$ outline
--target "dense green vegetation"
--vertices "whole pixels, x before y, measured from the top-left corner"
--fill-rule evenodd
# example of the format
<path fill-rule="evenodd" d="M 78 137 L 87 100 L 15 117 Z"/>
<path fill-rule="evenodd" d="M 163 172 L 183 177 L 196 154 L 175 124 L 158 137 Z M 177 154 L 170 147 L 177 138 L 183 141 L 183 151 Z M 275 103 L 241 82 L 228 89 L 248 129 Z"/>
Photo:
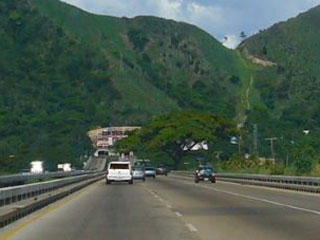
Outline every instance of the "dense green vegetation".
<path fill-rule="evenodd" d="M 75 161 L 90 146 L 85 130 L 98 124 L 106 124 L 110 119 L 110 112 L 104 110 L 110 108 L 113 101 L 121 97 L 117 90 L 113 87 L 110 78 L 107 74 L 110 65 L 103 56 L 93 49 L 89 48 L 84 44 L 80 44 L 78 40 L 69 36 L 63 29 L 47 18 L 43 16 L 26 1 L 16 1 L 9 0 L 0 2 L 0 132 L 0 149 L 1 169 L 6 172 L 27 167 L 30 160 L 40 159 L 46 161 L 48 168 L 53 168 L 57 162 L 71 161 L 76 164 L 81 164 Z"/>
<path fill-rule="evenodd" d="M 239 47 L 244 56 L 248 54 L 255 57 L 275 63 L 275 66 L 267 68 L 262 68 L 256 72 L 255 77 L 254 89 L 259 94 L 259 101 L 253 101 L 247 124 L 249 130 L 254 122 L 259 125 L 260 142 L 260 146 L 267 145 L 263 142 L 265 137 L 278 137 L 276 144 L 278 158 L 284 163 L 288 156 L 291 163 L 293 168 L 298 168 L 298 172 L 309 172 L 313 169 L 311 165 L 317 164 L 317 156 L 319 145 L 315 144 L 310 144 L 310 139 L 318 143 L 320 120 L 320 99 L 317 94 L 320 92 L 320 50 L 319 46 L 320 36 L 320 30 L 318 24 L 320 21 L 320 7 L 317 7 L 286 22 L 279 23 L 268 29 L 244 41 Z M 268 148 L 261 149 L 261 156 L 268 156 Z M 310 134 L 307 136 L 303 134 L 303 130 L 310 130 Z M 308 145 L 311 150 L 307 151 L 301 145 Z M 307 158 L 305 152 L 309 152 Z"/>
<path fill-rule="evenodd" d="M 128 152 L 133 151 L 140 155 L 139 157 L 152 153 L 161 152 L 170 157 L 176 170 L 181 166 L 184 157 L 191 155 L 195 146 L 202 150 L 206 150 L 204 146 L 212 146 L 218 142 L 225 139 L 229 140 L 230 136 L 237 135 L 236 125 L 224 117 L 217 115 L 205 113 L 201 113 L 194 111 L 177 111 L 157 118 L 150 123 L 127 138 L 121 140 L 116 143 L 115 148 L 119 152 Z"/>
<path fill-rule="evenodd" d="M 99 49 L 109 60 L 111 65 L 110 72 L 114 85 L 124 97 L 117 104 L 117 121 L 129 118 L 135 122 L 139 119 L 142 123 L 146 123 L 147 115 L 155 115 L 179 108 L 194 108 L 227 114 L 233 117 L 237 103 L 238 88 L 241 84 L 241 78 L 247 77 L 243 70 L 245 64 L 235 52 L 225 48 L 216 40 L 207 33 L 192 25 L 162 19 L 154 17 L 139 17 L 132 19 L 122 18 L 122 19 L 104 16 L 95 16 L 53 0 L 46 1 L 38 0 L 34 2 L 44 14 L 82 41 Z"/>
<path fill-rule="evenodd" d="M 57 163 L 69 161 L 78 166 L 82 165 L 78 157 L 91 148 L 86 131 L 96 126 L 117 125 L 145 125 L 160 115 L 179 109 L 194 109 L 198 111 L 226 115 L 242 125 L 240 151 L 228 142 L 216 142 L 214 151 L 222 152 L 223 159 L 227 159 L 235 153 L 254 153 L 253 138 L 253 124 L 258 124 L 258 151 L 260 156 L 270 157 L 270 148 L 264 138 L 278 137 L 275 147 L 276 156 L 281 164 L 289 160 L 290 167 L 303 175 L 313 170 L 317 163 L 317 139 L 319 135 L 320 113 L 320 101 L 316 94 L 320 91 L 320 62 L 319 33 L 320 7 L 287 22 L 281 23 L 246 40 L 235 51 L 224 48 L 218 41 L 197 27 L 187 24 L 153 17 L 121 18 L 93 15 L 56 0 L 1 0 L 0 5 L 0 161 L 2 172 L 17 171 L 26 167 L 31 160 L 40 159 L 45 161 L 49 169 L 54 169 Z M 276 63 L 271 68 L 251 63 L 249 55 Z M 304 128 L 312 131 L 308 136 L 302 134 Z M 216 153 L 212 152 L 207 156 L 214 158 Z"/>
<path fill-rule="evenodd" d="M 56 163 L 68 161 L 80 166 L 79 156 L 91 147 L 85 132 L 97 125 L 145 124 L 154 117 L 175 109 L 186 108 L 195 108 L 234 116 L 237 99 L 237 90 L 241 83 L 243 62 L 235 52 L 226 49 L 208 34 L 191 25 L 150 17 L 142 17 L 133 19 L 117 18 L 92 15 L 56 0 L 5 0 L 0 3 L 0 132 L 0 158 L 2 171 L 14 171 L 26 167 L 29 161 L 37 159 L 44 160 L 50 169 L 54 169 Z"/>
<path fill-rule="evenodd" d="M 320 102 L 317 95 L 320 90 L 320 71 L 319 67 L 320 61 L 320 50 L 319 46 L 320 34 L 320 30 L 318 26 L 320 19 L 320 6 L 286 22 L 277 24 L 271 28 L 256 35 L 245 41 L 240 48 L 242 50 L 246 49 L 250 54 L 276 63 L 274 68 L 258 72 L 257 81 L 255 85 L 259 90 L 268 113 L 273 115 L 274 119 L 282 123 L 281 129 L 285 126 L 289 129 L 295 128 L 315 130 L 320 124 Z"/>

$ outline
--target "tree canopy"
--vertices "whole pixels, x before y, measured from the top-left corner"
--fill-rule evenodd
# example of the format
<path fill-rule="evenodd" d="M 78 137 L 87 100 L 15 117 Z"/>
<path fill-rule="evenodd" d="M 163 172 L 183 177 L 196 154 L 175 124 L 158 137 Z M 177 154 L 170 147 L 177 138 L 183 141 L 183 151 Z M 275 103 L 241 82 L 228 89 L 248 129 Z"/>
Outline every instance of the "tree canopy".
<path fill-rule="evenodd" d="M 175 167 L 178 167 L 183 157 L 189 153 L 197 144 L 206 143 L 211 145 L 223 138 L 229 137 L 237 132 L 236 131 L 235 125 L 228 119 L 222 116 L 206 113 L 201 113 L 194 111 L 177 111 L 157 118 L 148 125 L 137 131 L 127 138 L 117 142 L 115 146 L 116 150 L 129 152 L 130 151 L 140 151 L 153 152 L 160 151 L 169 155 L 174 161 Z"/>

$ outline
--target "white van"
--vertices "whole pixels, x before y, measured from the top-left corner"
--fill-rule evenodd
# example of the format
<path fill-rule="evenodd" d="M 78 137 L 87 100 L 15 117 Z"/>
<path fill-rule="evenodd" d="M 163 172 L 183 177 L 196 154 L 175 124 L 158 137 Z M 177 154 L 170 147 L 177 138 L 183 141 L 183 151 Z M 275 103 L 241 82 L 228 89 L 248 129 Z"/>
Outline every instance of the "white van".
<path fill-rule="evenodd" d="M 110 184 L 112 182 L 128 182 L 129 184 L 133 184 L 133 179 L 131 166 L 130 162 L 110 162 L 108 166 L 108 168 L 106 178 L 106 184 Z"/>

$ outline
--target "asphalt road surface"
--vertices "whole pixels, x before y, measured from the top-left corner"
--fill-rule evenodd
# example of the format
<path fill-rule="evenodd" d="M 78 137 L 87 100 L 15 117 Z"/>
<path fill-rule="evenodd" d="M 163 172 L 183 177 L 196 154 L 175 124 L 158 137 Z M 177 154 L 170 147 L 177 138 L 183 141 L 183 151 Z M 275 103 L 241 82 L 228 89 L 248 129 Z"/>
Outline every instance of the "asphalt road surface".
<path fill-rule="evenodd" d="M 234 239 L 241 240 L 287 240 L 320 240 L 320 196 L 317 195 L 227 183 L 205 183 L 195 184 L 190 178 L 175 176 L 151 178 L 145 182 L 135 181 L 133 185 L 123 183 L 108 185 L 101 181 L 71 196 L 49 206 L 0 230 L 0 240 L 92 240 L 159 240 L 199 239 L 210 240 L 230 240 Z"/>

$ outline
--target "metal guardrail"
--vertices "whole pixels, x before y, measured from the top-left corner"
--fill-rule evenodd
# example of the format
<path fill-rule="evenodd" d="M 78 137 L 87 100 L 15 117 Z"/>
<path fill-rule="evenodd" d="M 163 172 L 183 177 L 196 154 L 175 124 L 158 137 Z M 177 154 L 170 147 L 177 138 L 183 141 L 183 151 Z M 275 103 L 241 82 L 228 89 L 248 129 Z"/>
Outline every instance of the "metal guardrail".
<path fill-rule="evenodd" d="M 88 160 L 86 166 L 84 170 L 73 171 L 69 172 L 51 172 L 39 174 L 24 173 L 20 174 L 5 175 L 1 176 L 0 174 L 0 187 L 7 186 L 11 186 L 15 185 L 22 184 L 29 181 L 40 180 L 48 178 L 56 178 L 69 177 L 82 175 L 95 172 L 98 171 L 104 171 L 105 167 L 107 163 L 107 158 L 99 157 L 93 157 L 91 156 Z"/>
<path fill-rule="evenodd" d="M 23 183 L 28 181 L 45 179 L 46 178 L 56 178 L 69 177 L 82 175 L 94 172 L 89 170 L 83 171 L 85 170 L 79 170 L 81 171 L 61 172 L 52 172 L 40 174 L 30 174 L 32 173 L 18 174 L 6 175 L 0 176 L 0 186 L 4 186 L 11 185 L 17 183 Z"/>
<path fill-rule="evenodd" d="M 279 188 L 291 190 L 311 192 L 320 193 L 320 178 L 312 177 L 285 176 L 273 175 L 246 174 L 221 173 L 217 173 L 217 180 L 220 181 L 231 182 L 243 184 L 254 185 L 269 187 Z M 184 176 L 193 177 L 195 173 L 188 171 L 177 171 L 176 173 Z"/>
<path fill-rule="evenodd" d="M 55 181 L 48 182 L 46 187 L 44 188 L 37 186 L 39 184 L 31 184 L 32 186 L 20 186 L 25 188 L 25 191 L 28 187 L 30 195 L 34 193 L 39 193 L 44 190 L 54 190 L 47 194 L 42 194 L 36 197 L 23 200 L 18 204 L 11 204 L 4 206 L 0 208 L 0 228 L 1 228 L 31 213 L 47 205 L 65 197 L 83 188 L 104 178 L 104 172 L 99 172 L 101 173 L 90 174 L 88 179 L 84 179 L 84 176 L 73 177 L 73 180 L 69 182 L 69 186 L 60 185 L 62 180 L 66 185 L 67 179 L 56 180 L 55 186 L 49 186 Z M 7 191 L 15 192 L 17 198 L 19 191 L 16 192 L 13 190 L 18 187 L 14 187 Z M 59 186 L 60 184 L 59 188 L 55 190 L 52 188 Z M 22 193 L 22 197 L 24 192 L 19 192 Z M 26 190 L 25 194 L 28 194 Z M 58 184 L 57 181 L 61 182 Z"/>
<path fill-rule="evenodd" d="M 94 173 L 71 177 L 43 182 L 17 186 L 12 187 L 0 188 L 0 207 L 6 205 L 33 197 L 42 194 L 46 192 L 53 191 L 59 188 L 75 183 L 99 176 L 104 175 L 104 172 L 97 172 L 99 173 Z"/>
<path fill-rule="evenodd" d="M 0 186 L 6 186 L 10 185 L 13 187 L 0 188 L 0 228 L 5 226 L 43 207 L 87 186 L 104 178 L 105 173 L 104 171 L 107 161 L 106 159 L 90 159 L 89 164 L 90 168 L 82 171 L 62 172 L 56 172 L 40 174 L 19 174 L 3 176 L 0 176 Z M 13 186 L 15 184 L 19 184 L 34 180 L 43 180 L 47 178 L 60 178 L 54 180 L 23 185 Z"/>
<path fill-rule="evenodd" d="M 312 177 L 307 177 L 291 176 L 271 175 L 248 174 L 237 174 L 223 173 L 219 173 L 218 176 L 219 178 L 240 179 L 238 178 L 252 181 L 275 182 L 276 183 L 296 184 L 301 185 L 316 186 L 320 186 L 320 178 Z"/>

